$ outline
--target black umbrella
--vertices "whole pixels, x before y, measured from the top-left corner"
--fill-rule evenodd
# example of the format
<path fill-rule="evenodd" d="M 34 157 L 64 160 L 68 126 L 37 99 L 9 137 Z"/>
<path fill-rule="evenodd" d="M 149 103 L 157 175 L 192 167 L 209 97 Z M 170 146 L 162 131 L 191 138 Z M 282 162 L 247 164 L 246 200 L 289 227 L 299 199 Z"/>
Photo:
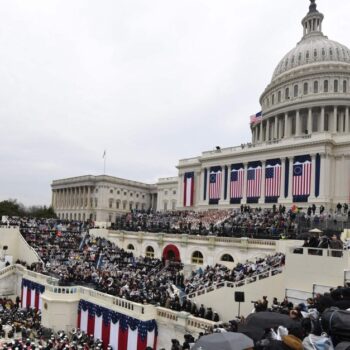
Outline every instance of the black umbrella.
<path fill-rule="evenodd" d="M 238 324 L 238 332 L 244 334 L 250 338 L 255 342 L 260 341 L 262 338 L 265 332 L 264 333 L 264 329 L 251 325 L 240 324 L 239 326 Z"/>
<path fill-rule="evenodd" d="M 254 343 L 252 339 L 241 333 L 226 332 L 224 333 L 216 333 L 209 335 L 201 337 L 192 348 L 192 350 L 211 350 L 215 349 L 219 350 L 242 350 L 254 347 Z"/>
<path fill-rule="evenodd" d="M 274 327 L 283 326 L 288 329 L 300 328 L 300 322 L 292 319 L 287 315 L 273 312 L 258 312 L 249 315 L 246 320 L 247 326 L 251 326 L 263 329 L 274 328 Z"/>

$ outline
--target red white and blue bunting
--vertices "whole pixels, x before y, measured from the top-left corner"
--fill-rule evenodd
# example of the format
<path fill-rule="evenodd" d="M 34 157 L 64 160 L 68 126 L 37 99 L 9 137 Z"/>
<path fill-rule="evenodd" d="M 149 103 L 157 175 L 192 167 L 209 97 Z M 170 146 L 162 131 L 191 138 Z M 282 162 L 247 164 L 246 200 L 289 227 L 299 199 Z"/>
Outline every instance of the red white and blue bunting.
<path fill-rule="evenodd" d="M 46 288 L 42 285 L 23 278 L 22 280 L 21 297 L 21 304 L 22 308 L 32 308 L 37 310 L 41 310 L 42 308 L 42 303 L 41 294 L 43 294 Z"/>
<path fill-rule="evenodd" d="M 156 349 L 157 337 L 158 334 L 156 320 L 142 321 L 136 319 L 83 300 L 80 300 L 78 310 L 78 318 L 77 327 L 89 335 L 93 335 L 94 339 L 98 339 L 102 340 L 105 349 L 110 344 L 113 348 L 113 350 L 145 350 L 148 346 L 155 350 Z"/>

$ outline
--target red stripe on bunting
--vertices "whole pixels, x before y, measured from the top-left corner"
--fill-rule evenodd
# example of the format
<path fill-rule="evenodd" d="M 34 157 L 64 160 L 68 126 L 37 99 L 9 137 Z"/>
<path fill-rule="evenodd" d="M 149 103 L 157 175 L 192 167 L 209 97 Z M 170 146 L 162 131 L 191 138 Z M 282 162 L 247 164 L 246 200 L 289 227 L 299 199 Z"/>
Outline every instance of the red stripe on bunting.
<path fill-rule="evenodd" d="M 77 324 L 77 328 L 79 328 L 80 330 L 81 322 L 81 312 L 79 309 L 78 313 Z"/>
<path fill-rule="evenodd" d="M 102 323 L 102 340 L 104 349 L 107 349 L 109 343 L 110 335 L 110 323 L 106 324 L 103 320 Z"/>
<path fill-rule="evenodd" d="M 119 331 L 119 336 L 118 349 L 122 350 L 127 349 L 128 339 L 128 330 L 125 331 L 120 328 Z"/>
<path fill-rule="evenodd" d="M 40 293 L 37 291 L 35 291 L 35 309 L 38 310 L 39 308 L 39 301 Z"/>
<path fill-rule="evenodd" d="M 138 337 L 137 344 L 137 350 L 145 350 L 147 346 L 147 336 L 143 341 L 142 339 L 139 335 Z"/>
<path fill-rule="evenodd" d="M 95 317 L 94 315 L 90 315 L 89 313 L 88 317 L 88 321 L 87 332 L 88 335 L 94 335 L 94 331 Z"/>
<path fill-rule="evenodd" d="M 28 286 L 27 291 L 26 306 L 28 308 L 30 308 L 31 300 L 31 292 L 32 292 L 30 288 Z"/>

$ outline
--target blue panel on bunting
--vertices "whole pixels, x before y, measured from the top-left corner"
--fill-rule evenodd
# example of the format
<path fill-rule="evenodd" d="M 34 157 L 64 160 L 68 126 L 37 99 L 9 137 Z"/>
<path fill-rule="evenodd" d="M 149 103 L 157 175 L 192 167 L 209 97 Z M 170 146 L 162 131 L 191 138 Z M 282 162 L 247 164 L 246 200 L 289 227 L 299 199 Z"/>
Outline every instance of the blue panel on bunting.
<path fill-rule="evenodd" d="M 316 160 L 315 177 L 315 196 L 316 198 L 319 197 L 320 193 L 320 183 L 321 165 L 321 159 L 320 154 L 317 154 L 316 156 Z"/>
<path fill-rule="evenodd" d="M 210 168 L 210 173 L 212 172 L 216 172 L 214 173 L 221 171 L 222 171 L 222 167 L 220 166 L 215 166 Z"/>
<path fill-rule="evenodd" d="M 243 168 L 244 170 L 244 164 L 242 163 L 237 163 L 239 164 L 235 164 L 231 165 L 231 170 L 238 170 Z"/>
<path fill-rule="evenodd" d="M 43 294 L 45 290 L 45 286 L 42 285 L 35 282 L 33 282 L 24 278 L 22 278 L 22 287 L 27 287 L 29 289 L 37 291 L 37 292 Z"/>
<path fill-rule="evenodd" d="M 194 172 L 186 172 L 184 175 L 184 179 L 193 178 L 194 178 Z"/>
<path fill-rule="evenodd" d="M 265 203 L 270 204 L 274 204 L 278 203 L 278 198 L 280 197 L 265 197 Z"/>
<path fill-rule="evenodd" d="M 260 197 L 248 197 L 247 200 L 247 204 L 258 204 L 259 200 Z"/>
<path fill-rule="evenodd" d="M 231 198 L 230 200 L 230 204 L 241 204 L 241 200 L 243 199 L 240 198 Z"/>
<path fill-rule="evenodd" d="M 281 159 L 271 159 L 266 161 L 266 166 L 274 166 L 278 164 L 279 165 L 281 165 Z"/>
<path fill-rule="evenodd" d="M 262 166 L 262 162 L 260 161 L 256 161 L 252 162 L 249 162 L 248 165 L 248 169 L 251 168 L 255 168 L 260 167 Z"/>

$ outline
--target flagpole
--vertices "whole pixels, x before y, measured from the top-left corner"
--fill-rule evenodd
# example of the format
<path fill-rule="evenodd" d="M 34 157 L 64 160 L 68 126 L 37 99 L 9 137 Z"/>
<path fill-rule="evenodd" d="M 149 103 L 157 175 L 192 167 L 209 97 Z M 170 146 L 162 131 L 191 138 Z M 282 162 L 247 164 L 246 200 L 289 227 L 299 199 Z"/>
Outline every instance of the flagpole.
<path fill-rule="evenodd" d="M 103 157 L 104 161 L 103 170 L 103 175 L 107 174 L 106 173 L 106 150 L 104 150 Z"/>

